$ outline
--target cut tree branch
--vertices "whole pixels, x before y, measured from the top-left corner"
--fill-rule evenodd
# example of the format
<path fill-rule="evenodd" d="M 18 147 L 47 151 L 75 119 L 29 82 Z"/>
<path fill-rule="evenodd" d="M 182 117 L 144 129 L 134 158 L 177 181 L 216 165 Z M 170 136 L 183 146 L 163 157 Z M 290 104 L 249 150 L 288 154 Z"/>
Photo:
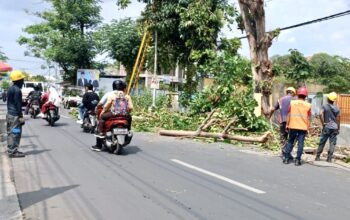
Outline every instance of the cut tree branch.
<path fill-rule="evenodd" d="M 184 137 L 191 137 L 196 136 L 208 138 L 213 138 L 224 139 L 240 141 L 244 142 L 255 143 L 264 143 L 267 141 L 271 134 L 270 132 L 267 132 L 263 135 L 259 137 L 249 137 L 236 135 L 232 135 L 219 133 L 217 133 L 200 132 L 197 136 L 197 131 L 187 131 L 167 130 L 160 130 L 158 134 L 163 136 Z"/>
<path fill-rule="evenodd" d="M 222 133 L 224 134 L 228 134 L 228 132 L 230 128 L 233 124 L 237 122 L 237 118 L 235 116 L 228 124 L 224 129 Z"/>
<path fill-rule="evenodd" d="M 211 118 L 216 111 L 216 109 L 214 109 L 207 117 L 198 128 L 194 136 L 198 136 L 199 134 L 203 129 Z"/>

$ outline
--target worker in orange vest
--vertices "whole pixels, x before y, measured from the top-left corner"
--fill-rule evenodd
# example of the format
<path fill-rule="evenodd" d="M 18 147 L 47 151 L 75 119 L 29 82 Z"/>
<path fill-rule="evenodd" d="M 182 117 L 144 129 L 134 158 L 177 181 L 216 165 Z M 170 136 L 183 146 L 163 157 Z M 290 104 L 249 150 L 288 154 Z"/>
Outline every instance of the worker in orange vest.
<path fill-rule="evenodd" d="M 308 90 L 304 87 L 300 87 L 297 92 L 298 100 L 292 100 L 290 106 L 287 120 L 287 124 L 286 126 L 289 131 L 289 137 L 288 142 L 286 147 L 286 151 L 282 162 L 288 165 L 292 157 L 291 154 L 296 139 L 298 142 L 298 148 L 295 163 L 296 167 L 301 165 L 301 156 L 303 152 L 304 145 L 304 141 L 307 134 L 310 126 L 311 110 L 311 104 L 305 101 L 305 99 L 308 95 Z"/>

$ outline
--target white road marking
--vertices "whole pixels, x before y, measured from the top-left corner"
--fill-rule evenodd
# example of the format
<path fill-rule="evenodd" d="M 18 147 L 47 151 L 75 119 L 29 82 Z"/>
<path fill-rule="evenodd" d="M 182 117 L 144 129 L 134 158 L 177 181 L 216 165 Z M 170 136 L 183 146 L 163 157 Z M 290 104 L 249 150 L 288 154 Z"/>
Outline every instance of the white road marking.
<path fill-rule="evenodd" d="M 171 159 L 171 161 L 184 166 L 188 168 L 192 169 L 205 174 L 211 176 L 229 183 L 239 187 L 255 193 L 259 194 L 263 194 L 267 193 L 263 191 L 249 186 L 247 185 L 236 181 L 220 175 L 192 165 L 181 161 L 176 159 Z"/>
<path fill-rule="evenodd" d="M 60 117 L 68 119 L 71 119 L 71 117 L 66 117 L 68 116 L 61 115 Z"/>

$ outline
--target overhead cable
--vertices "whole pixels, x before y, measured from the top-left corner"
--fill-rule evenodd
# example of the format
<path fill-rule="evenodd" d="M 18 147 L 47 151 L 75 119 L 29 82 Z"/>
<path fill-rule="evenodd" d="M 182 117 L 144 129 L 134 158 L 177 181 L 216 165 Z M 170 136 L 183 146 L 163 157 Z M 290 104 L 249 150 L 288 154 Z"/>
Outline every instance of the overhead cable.
<path fill-rule="evenodd" d="M 320 22 L 337 18 L 348 15 L 350 15 L 350 10 L 349 10 L 339 13 L 324 17 L 309 21 L 297 24 L 282 28 L 278 29 L 281 31 L 295 28 Z M 242 36 L 244 37 L 239 37 L 239 39 L 243 39 L 248 37 L 246 36 Z"/>

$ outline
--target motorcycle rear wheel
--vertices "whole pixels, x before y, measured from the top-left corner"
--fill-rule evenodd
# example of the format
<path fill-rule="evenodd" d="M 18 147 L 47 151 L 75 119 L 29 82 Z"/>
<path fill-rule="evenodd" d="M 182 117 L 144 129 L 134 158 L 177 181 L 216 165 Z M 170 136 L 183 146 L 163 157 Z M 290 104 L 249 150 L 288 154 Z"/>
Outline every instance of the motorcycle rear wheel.
<path fill-rule="evenodd" d="M 114 154 L 119 155 L 120 155 L 122 150 L 122 146 L 118 143 L 114 146 L 115 150 L 113 152 Z"/>

